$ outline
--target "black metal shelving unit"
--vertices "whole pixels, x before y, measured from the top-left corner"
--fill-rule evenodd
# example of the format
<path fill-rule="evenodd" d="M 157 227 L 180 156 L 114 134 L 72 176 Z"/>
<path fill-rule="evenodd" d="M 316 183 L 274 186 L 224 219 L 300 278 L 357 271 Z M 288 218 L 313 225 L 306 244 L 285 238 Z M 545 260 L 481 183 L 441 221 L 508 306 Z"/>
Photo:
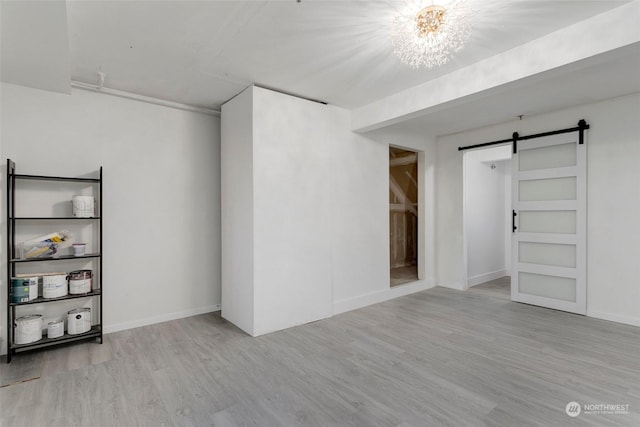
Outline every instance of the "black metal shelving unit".
<path fill-rule="evenodd" d="M 103 313 L 102 292 L 103 288 L 102 281 L 102 224 L 102 166 L 99 170 L 99 178 L 91 178 L 33 175 L 15 174 L 16 164 L 8 158 L 7 163 L 7 212 L 6 216 L 7 234 L 7 363 L 10 363 L 13 355 L 18 352 L 36 349 L 90 339 L 97 339 L 103 343 L 102 317 Z M 84 294 L 69 294 L 63 297 L 45 299 L 39 296 L 36 300 L 17 303 L 12 302 L 11 294 L 12 290 L 11 279 L 16 276 L 19 266 L 27 263 L 50 262 L 64 262 L 68 260 L 84 259 L 92 259 L 98 265 L 98 276 L 94 276 L 94 280 L 91 292 Z M 98 186 L 94 191 L 98 201 L 98 215 L 92 218 L 62 217 L 15 217 L 15 188 L 17 180 L 31 180 L 90 184 Z M 14 322 L 17 317 L 17 310 L 22 306 L 31 306 L 39 304 L 47 304 L 87 297 L 92 298 L 97 298 L 99 305 L 98 323 L 93 325 L 87 333 L 70 335 L 66 333 L 62 336 L 57 338 L 48 338 L 44 335 L 41 340 L 26 344 L 15 344 Z M 16 257 L 15 240 L 17 223 L 49 222 L 47 221 L 95 222 L 98 227 L 98 252 L 86 254 L 82 256 L 64 255 L 42 258 L 20 259 Z"/>

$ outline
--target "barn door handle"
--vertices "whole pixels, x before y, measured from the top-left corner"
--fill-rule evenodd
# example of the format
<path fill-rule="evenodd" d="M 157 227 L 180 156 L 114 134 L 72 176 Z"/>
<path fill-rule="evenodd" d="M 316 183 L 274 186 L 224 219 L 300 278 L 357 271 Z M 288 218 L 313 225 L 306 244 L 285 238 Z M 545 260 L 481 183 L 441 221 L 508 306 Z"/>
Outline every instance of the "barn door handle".
<path fill-rule="evenodd" d="M 512 232 L 515 232 L 517 230 L 517 226 L 515 225 L 515 221 L 517 214 L 515 210 L 512 210 Z"/>

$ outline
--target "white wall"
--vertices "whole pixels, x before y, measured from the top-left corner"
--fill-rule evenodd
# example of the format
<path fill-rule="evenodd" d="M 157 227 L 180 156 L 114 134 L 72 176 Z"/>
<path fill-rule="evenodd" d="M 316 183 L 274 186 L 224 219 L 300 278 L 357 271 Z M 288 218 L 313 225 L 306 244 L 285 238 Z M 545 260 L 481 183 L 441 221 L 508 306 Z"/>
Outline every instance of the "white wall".
<path fill-rule="evenodd" d="M 2 83 L 1 115 L 2 167 L 2 189 L 4 185 L 6 157 L 15 160 L 19 173 L 77 176 L 94 172 L 102 165 L 104 169 L 104 324 L 107 332 L 215 310 L 220 302 L 219 118 L 75 89 L 70 96 Z M 3 304 L 0 319 L 3 341 L 1 349 L 5 350 L 5 309 Z M 6 293 L 6 262 L 3 256 L 2 295 Z M 2 226 L 3 240 L 6 227 L 3 201 Z M 61 261 L 54 268 L 64 268 Z"/>
<path fill-rule="evenodd" d="M 332 316 L 331 256 L 331 168 L 332 140 L 331 129 L 332 107 L 264 89 L 253 87 L 253 135 L 254 271 L 255 305 L 254 336 Z"/>
<path fill-rule="evenodd" d="M 334 268 L 334 314 L 340 313 L 433 287 L 436 283 L 435 228 L 435 176 L 436 148 L 435 139 L 400 128 L 386 128 L 360 135 L 347 131 L 347 140 L 338 144 L 337 152 L 343 154 L 342 161 L 349 165 L 339 177 L 344 186 L 336 188 L 334 194 L 343 196 L 342 201 L 338 200 L 334 204 L 336 223 L 345 227 L 334 241 L 334 259 L 338 257 L 341 268 Z M 406 148 L 418 152 L 419 172 L 419 222 L 418 273 L 420 280 L 391 288 L 390 283 L 388 179 L 388 145 Z M 373 258 L 372 251 L 383 249 L 385 254 L 377 253 Z M 343 239 L 338 236 L 345 234 L 353 239 Z"/>
<path fill-rule="evenodd" d="M 437 147 L 438 157 L 437 179 L 438 191 L 437 204 L 438 246 L 437 257 L 440 285 L 462 289 L 467 277 L 463 265 L 463 233 L 462 210 L 463 194 L 462 155 L 457 151 L 457 146 L 507 138 L 515 131 L 523 135 L 575 126 L 583 117 L 592 127 L 587 133 L 588 161 L 588 228 L 587 315 L 624 323 L 640 325 L 640 265 L 637 261 L 640 242 L 637 220 L 640 213 L 640 169 L 636 166 L 640 155 L 640 126 L 638 120 L 640 116 L 640 93 L 628 96 L 550 113 L 504 124 L 439 138 Z"/>
<path fill-rule="evenodd" d="M 333 304 L 333 313 L 337 314 L 429 288 L 435 286 L 435 217 L 434 213 L 435 193 L 435 140 L 399 129 L 378 131 L 365 134 L 358 134 L 351 131 L 351 114 L 346 110 L 331 106 L 324 126 L 329 127 L 332 152 L 330 169 L 332 182 L 331 217 Z M 419 239 L 419 281 L 390 288 L 389 217 L 389 144 L 418 151 L 419 171 L 419 221 L 422 235 Z"/>
<path fill-rule="evenodd" d="M 224 238 L 223 243 L 224 272 L 223 276 L 222 315 L 248 333 L 256 336 L 331 316 L 332 309 L 330 201 L 332 182 L 327 173 L 331 164 L 330 107 L 256 87 L 250 87 L 222 107 L 222 161 L 223 165 L 222 196 Z M 240 168 L 233 168 L 237 160 Z"/>
<path fill-rule="evenodd" d="M 222 107 L 221 134 L 221 170 L 221 281 L 222 316 L 250 334 L 254 335 L 254 304 L 253 279 L 254 275 L 253 174 L 253 90 L 247 89 Z"/>
<path fill-rule="evenodd" d="M 418 276 L 426 287 L 435 286 L 437 281 L 435 257 L 435 243 L 436 239 L 435 218 L 435 196 L 436 188 L 435 181 L 436 159 L 436 138 L 398 127 L 389 127 L 363 134 L 368 138 L 382 143 L 386 146 L 390 145 L 415 151 L 418 153 L 418 178 L 419 184 L 418 205 L 418 258 Z"/>
<path fill-rule="evenodd" d="M 390 284 L 389 225 L 388 197 L 389 189 L 389 144 L 374 141 L 364 136 L 350 132 L 350 116 L 346 110 L 335 109 L 335 120 L 332 132 L 332 158 L 331 162 L 332 196 L 331 200 L 333 288 L 334 313 L 338 313 L 360 306 L 370 304 L 369 298 L 389 292 Z"/>
<path fill-rule="evenodd" d="M 512 166 L 511 159 L 502 162 L 504 181 L 503 185 L 505 194 L 504 201 L 505 222 L 504 245 L 505 250 L 504 253 L 505 257 L 504 264 L 507 275 L 511 276 L 511 258 L 512 252 L 511 248 L 512 226 L 512 190 L 511 192 L 512 186 L 511 180 L 512 174 Z"/>
<path fill-rule="evenodd" d="M 245 103 L 242 99 L 235 98 L 223 106 L 223 155 L 227 144 L 226 125 L 239 131 L 241 126 L 252 126 L 253 144 L 253 201 L 254 277 L 249 287 L 255 286 L 253 304 L 255 317 L 251 328 L 236 324 L 252 335 L 258 335 L 385 300 L 434 286 L 433 230 L 423 255 L 430 279 L 390 289 L 388 215 L 388 143 L 421 150 L 421 159 L 428 167 L 421 179 L 428 175 L 430 180 L 423 196 L 426 213 L 433 210 L 433 164 L 436 154 L 430 152 L 426 161 L 425 148 L 435 148 L 435 143 L 401 134 L 377 135 L 375 139 L 350 131 L 350 115 L 348 111 L 334 106 L 324 105 L 259 88 L 252 88 L 253 106 L 252 117 L 230 110 L 230 104 Z M 223 317 L 227 309 L 237 311 L 226 304 L 227 284 L 223 283 Z M 225 202 L 236 203 L 234 198 L 223 198 L 223 214 Z M 429 227 L 433 227 L 435 215 L 429 215 Z M 225 169 L 223 165 L 223 187 L 225 183 Z M 245 119 L 231 118 L 232 113 Z"/>
<path fill-rule="evenodd" d="M 499 147 L 489 149 L 466 152 L 464 156 L 465 186 L 465 212 L 468 286 L 474 286 L 507 275 L 506 254 L 507 217 L 506 204 L 507 194 L 505 184 L 505 175 L 510 165 L 510 161 L 502 159 L 504 150 L 510 156 L 510 147 Z"/>

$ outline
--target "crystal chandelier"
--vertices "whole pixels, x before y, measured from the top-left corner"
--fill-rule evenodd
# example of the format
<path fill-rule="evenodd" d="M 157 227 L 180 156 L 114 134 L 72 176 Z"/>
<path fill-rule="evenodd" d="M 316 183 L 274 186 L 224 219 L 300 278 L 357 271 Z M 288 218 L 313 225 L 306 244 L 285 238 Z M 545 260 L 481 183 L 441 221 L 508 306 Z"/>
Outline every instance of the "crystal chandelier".
<path fill-rule="evenodd" d="M 469 10 L 465 5 L 463 0 L 454 0 L 443 6 L 419 0 L 408 1 L 405 9 L 393 21 L 392 41 L 395 53 L 402 62 L 414 68 L 424 67 L 429 68 L 442 65 L 448 61 L 454 53 L 463 47 L 470 35 Z"/>

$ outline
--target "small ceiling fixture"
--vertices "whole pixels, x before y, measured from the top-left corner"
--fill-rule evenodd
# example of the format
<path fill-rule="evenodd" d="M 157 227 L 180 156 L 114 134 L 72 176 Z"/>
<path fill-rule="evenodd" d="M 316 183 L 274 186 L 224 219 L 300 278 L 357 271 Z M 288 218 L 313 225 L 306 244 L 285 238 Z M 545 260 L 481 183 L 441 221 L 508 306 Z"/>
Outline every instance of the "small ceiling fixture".
<path fill-rule="evenodd" d="M 462 48 L 469 38 L 470 34 L 469 11 L 463 0 L 453 0 L 443 6 L 420 0 L 409 0 L 405 7 L 393 21 L 392 36 L 394 51 L 402 62 L 414 68 L 431 68 L 442 65 L 448 61 L 454 53 Z"/>

